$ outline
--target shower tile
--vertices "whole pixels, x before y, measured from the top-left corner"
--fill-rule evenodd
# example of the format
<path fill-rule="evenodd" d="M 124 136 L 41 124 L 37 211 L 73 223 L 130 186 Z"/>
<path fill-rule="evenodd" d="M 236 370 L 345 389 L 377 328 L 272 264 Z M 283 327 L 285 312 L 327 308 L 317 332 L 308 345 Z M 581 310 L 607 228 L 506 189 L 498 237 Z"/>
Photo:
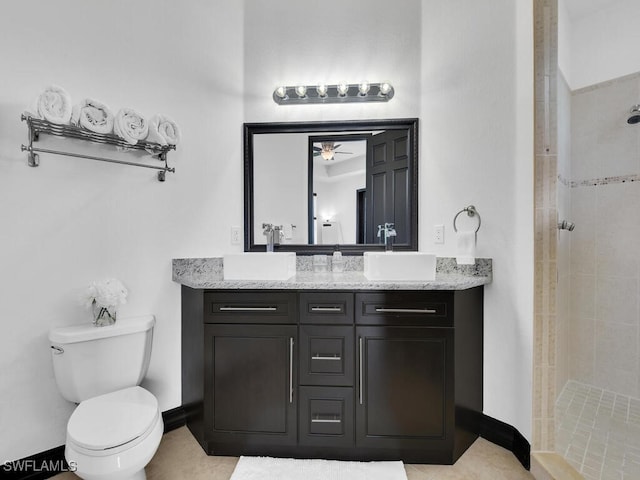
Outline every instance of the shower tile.
<path fill-rule="evenodd" d="M 570 310 L 573 316 L 583 318 L 595 318 L 595 292 L 596 283 L 594 275 L 576 275 L 572 277 L 570 301 Z"/>
<path fill-rule="evenodd" d="M 570 319 L 570 329 L 572 333 L 569 340 L 569 377 L 579 381 L 593 383 L 594 377 L 594 363 L 595 321 L 592 319 L 581 318 L 572 316 Z M 573 401 L 578 401 L 580 392 L 576 392 Z M 584 398 L 586 399 L 586 393 Z"/>
<path fill-rule="evenodd" d="M 599 275 L 612 276 L 619 276 L 633 278 L 638 278 L 638 267 L 639 263 L 634 252 L 636 252 L 636 247 L 629 241 L 620 237 L 617 232 L 604 232 L 596 239 L 596 268 Z M 625 250 L 625 243 L 629 245 Z"/>
<path fill-rule="evenodd" d="M 614 323 L 619 323 L 637 325 L 638 305 L 638 279 L 633 278 L 598 276 L 596 286 L 596 319 L 602 321 Z"/>
<path fill-rule="evenodd" d="M 623 395 L 570 380 L 564 387 L 557 400 L 556 407 L 558 413 L 557 430 L 557 450 L 588 479 L 600 480 L 613 478 L 634 480 L 638 478 L 640 463 L 640 425 L 631 424 L 632 413 L 640 409 L 640 399 Z"/>

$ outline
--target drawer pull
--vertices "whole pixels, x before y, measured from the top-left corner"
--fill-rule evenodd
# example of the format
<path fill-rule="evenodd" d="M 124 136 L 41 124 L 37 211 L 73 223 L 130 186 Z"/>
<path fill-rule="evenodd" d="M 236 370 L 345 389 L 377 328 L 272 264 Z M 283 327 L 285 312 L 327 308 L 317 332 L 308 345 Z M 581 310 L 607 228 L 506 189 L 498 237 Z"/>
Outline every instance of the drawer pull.
<path fill-rule="evenodd" d="M 434 309 L 430 309 L 400 308 L 388 308 L 376 307 L 375 310 L 378 313 L 409 313 L 430 314 L 434 314 L 438 311 Z"/>
<path fill-rule="evenodd" d="M 312 312 L 342 312 L 342 307 L 330 307 L 314 306 L 310 308 Z"/>
<path fill-rule="evenodd" d="M 311 423 L 326 423 L 337 424 L 342 422 L 341 418 L 339 416 L 335 415 L 327 416 L 316 415 L 311 419 Z"/>
<path fill-rule="evenodd" d="M 313 356 L 312 355 L 311 360 L 323 360 L 336 361 L 340 361 L 342 356 L 338 355 L 325 355 L 317 354 Z"/>
<path fill-rule="evenodd" d="M 220 311 L 246 312 L 267 311 L 277 311 L 277 307 L 272 306 L 260 307 L 243 307 L 223 306 L 225 307 L 220 307 Z"/>

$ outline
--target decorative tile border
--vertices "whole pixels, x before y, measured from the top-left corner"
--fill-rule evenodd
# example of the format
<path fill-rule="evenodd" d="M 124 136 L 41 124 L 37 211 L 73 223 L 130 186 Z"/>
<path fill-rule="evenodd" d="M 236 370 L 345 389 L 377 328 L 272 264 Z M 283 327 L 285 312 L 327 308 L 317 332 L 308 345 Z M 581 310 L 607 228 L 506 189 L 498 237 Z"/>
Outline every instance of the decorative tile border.
<path fill-rule="evenodd" d="M 627 174 L 629 175 L 616 176 L 599 178 L 576 181 L 570 181 L 559 175 L 558 179 L 562 184 L 571 188 L 586 186 L 594 186 L 625 183 L 640 182 L 640 174 Z"/>

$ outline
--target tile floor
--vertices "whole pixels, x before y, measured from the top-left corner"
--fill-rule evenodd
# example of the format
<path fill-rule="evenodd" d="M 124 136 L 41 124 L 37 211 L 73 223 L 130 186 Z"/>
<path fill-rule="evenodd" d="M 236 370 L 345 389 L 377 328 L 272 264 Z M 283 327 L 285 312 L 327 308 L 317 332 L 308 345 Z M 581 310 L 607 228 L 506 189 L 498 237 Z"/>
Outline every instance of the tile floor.
<path fill-rule="evenodd" d="M 237 457 L 207 456 L 185 426 L 164 435 L 163 439 L 158 451 L 146 469 L 148 480 L 229 480 L 237 462 Z M 523 468 L 512 453 L 480 437 L 453 466 L 431 465 L 405 465 L 408 480 L 533 480 L 533 476 Z M 69 472 L 52 477 L 56 480 L 73 480 L 78 478 Z"/>
<path fill-rule="evenodd" d="M 640 480 L 640 400 L 573 381 L 569 381 L 563 389 L 556 403 L 557 432 L 556 441 L 556 449 L 588 480 Z"/>

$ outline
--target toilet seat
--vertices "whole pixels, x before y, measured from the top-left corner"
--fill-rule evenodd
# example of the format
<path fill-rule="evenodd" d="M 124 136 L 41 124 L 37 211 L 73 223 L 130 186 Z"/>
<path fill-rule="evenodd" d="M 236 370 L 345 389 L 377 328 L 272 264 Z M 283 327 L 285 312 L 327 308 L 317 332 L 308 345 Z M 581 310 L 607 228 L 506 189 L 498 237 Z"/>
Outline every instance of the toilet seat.
<path fill-rule="evenodd" d="M 80 403 L 70 418 L 67 427 L 67 439 L 83 450 L 96 452 L 113 453 L 117 450 L 129 448 L 139 442 L 154 428 L 160 415 L 157 400 L 149 391 L 137 386 L 91 398 Z"/>

